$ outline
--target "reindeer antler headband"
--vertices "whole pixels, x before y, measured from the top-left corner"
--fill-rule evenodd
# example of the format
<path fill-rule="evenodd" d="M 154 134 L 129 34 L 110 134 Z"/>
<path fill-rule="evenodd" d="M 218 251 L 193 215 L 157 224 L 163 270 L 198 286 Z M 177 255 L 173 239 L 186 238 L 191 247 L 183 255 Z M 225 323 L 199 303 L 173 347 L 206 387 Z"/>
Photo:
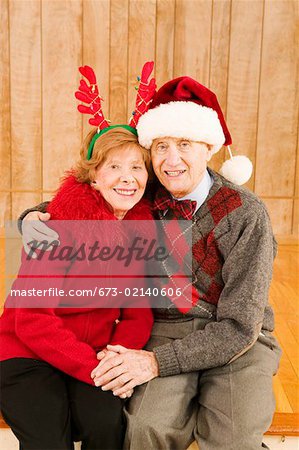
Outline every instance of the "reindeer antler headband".
<path fill-rule="evenodd" d="M 110 121 L 106 120 L 103 113 L 101 104 L 102 98 L 99 91 L 95 74 L 92 68 L 88 66 L 80 67 L 79 70 L 82 75 L 89 81 L 89 86 L 84 79 L 80 80 L 80 85 L 78 89 L 75 93 L 76 98 L 87 105 L 77 105 L 80 113 L 92 115 L 92 118 L 88 119 L 90 124 L 98 127 L 97 133 L 93 137 L 89 145 L 87 157 L 87 161 L 91 159 L 95 142 L 104 133 L 113 128 L 122 127 L 137 135 L 136 127 L 139 119 L 148 109 L 156 89 L 155 79 L 153 77 L 149 82 L 148 80 L 152 72 L 154 64 L 153 62 L 146 62 L 143 67 L 142 71 L 141 78 L 137 78 L 140 83 L 138 89 L 135 108 L 129 122 L 129 125 L 124 125 L 120 124 L 116 125 L 109 125 Z"/>

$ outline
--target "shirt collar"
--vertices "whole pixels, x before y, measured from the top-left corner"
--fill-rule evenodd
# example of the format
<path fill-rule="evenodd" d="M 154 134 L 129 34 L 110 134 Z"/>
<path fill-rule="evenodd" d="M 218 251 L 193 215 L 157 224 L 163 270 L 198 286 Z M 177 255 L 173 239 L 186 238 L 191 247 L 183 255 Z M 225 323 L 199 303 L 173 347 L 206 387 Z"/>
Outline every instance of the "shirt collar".
<path fill-rule="evenodd" d="M 174 198 L 178 200 L 190 200 L 198 202 L 196 208 L 195 212 L 197 211 L 204 202 L 208 196 L 210 190 L 213 184 L 213 179 L 207 169 L 206 170 L 202 179 L 201 181 L 193 191 L 185 196 L 178 199 L 176 197 L 172 196 Z"/>

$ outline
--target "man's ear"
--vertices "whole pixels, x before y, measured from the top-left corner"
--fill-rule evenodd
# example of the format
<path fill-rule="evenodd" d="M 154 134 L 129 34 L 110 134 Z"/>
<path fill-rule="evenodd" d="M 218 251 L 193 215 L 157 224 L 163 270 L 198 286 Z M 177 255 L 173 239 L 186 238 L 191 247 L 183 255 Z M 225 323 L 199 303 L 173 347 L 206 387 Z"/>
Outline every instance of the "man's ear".
<path fill-rule="evenodd" d="M 212 146 L 208 144 L 207 145 L 207 151 L 208 149 L 207 154 L 207 161 L 208 163 L 211 159 L 213 155 L 212 150 Z"/>

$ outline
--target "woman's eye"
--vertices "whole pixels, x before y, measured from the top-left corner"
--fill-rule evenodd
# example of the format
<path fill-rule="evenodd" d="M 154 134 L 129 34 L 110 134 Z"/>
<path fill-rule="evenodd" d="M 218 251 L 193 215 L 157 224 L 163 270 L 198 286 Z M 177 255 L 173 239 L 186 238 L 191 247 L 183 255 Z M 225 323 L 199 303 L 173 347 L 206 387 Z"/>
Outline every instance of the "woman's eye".
<path fill-rule="evenodd" d="M 110 166 L 112 169 L 116 169 L 120 166 L 114 164 Z"/>
<path fill-rule="evenodd" d="M 136 170 L 142 169 L 142 167 L 140 166 L 133 166 L 133 169 Z"/>

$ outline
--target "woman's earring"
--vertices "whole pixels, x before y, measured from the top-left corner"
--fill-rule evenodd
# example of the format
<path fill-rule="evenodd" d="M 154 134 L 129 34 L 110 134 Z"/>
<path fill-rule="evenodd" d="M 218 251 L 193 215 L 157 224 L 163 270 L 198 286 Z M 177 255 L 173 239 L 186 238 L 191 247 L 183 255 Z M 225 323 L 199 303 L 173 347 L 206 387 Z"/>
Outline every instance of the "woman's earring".
<path fill-rule="evenodd" d="M 93 181 L 90 183 L 91 185 L 94 189 L 99 191 L 99 188 L 97 184 L 97 181 Z"/>

